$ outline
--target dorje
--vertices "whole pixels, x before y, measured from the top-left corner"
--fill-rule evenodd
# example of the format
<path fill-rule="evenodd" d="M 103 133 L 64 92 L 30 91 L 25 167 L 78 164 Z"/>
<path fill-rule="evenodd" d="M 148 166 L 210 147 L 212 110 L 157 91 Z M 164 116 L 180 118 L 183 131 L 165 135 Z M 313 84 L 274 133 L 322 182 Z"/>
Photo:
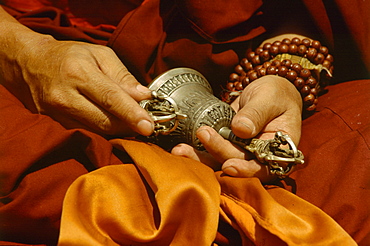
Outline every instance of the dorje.
<path fill-rule="evenodd" d="M 230 125 L 235 112 L 230 105 L 220 100 L 214 96 L 210 85 L 204 76 L 197 71 L 189 68 L 175 68 L 164 73 L 152 81 L 148 87 L 152 90 L 152 100 L 144 100 L 140 102 L 141 107 L 147 110 L 155 123 L 155 129 L 153 135 L 149 137 L 144 137 L 145 141 L 153 142 L 166 149 L 170 149 L 179 143 L 186 143 L 199 150 L 204 150 L 203 145 L 196 136 L 196 131 L 202 126 L 210 126 L 226 139 L 253 153 L 260 162 L 269 166 L 270 173 L 276 175 L 280 178 L 284 178 L 290 174 L 296 164 L 303 164 L 303 154 L 298 150 L 288 135 L 284 135 L 280 132 L 277 132 L 274 139 L 269 140 L 251 139 L 242 139 L 235 136 L 230 129 Z M 280 145 L 288 145 L 289 148 L 280 148 Z"/>

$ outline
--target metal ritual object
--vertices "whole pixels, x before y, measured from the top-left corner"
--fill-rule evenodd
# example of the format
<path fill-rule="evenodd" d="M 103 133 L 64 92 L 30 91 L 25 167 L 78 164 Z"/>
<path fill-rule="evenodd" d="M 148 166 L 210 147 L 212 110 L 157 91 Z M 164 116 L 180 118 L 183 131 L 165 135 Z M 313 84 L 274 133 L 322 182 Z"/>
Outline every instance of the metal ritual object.
<path fill-rule="evenodd" d="M 159 76 L 150 83 L 148 87 L 152 92 L 152 99 L 140 101 L 140 106 L 147 110 L 155 123 L 155 127 L 153 135 L 149 137 L 144 137 L 145 141 L 152 142 L 166 149 L 169 149 L 180 143 L 186 143 L 199 150 L 204 150 L 203 145 L 196 136 L 196 131 L 202 126 L 209 126 L 216 130 L 221 136 L 235 144 L 253 153 L 262 164 L 268 165 L 271 174 L 277 175 L 280 178 L 284 178 L 291 173 L 295 165 L 304 163 L 303 159 L 303 155 L 296 147 L 288 135 L 284 135 L 280 132 L 277 132 L 274 139 L 267 140 L 255 139 L 242 139 L 235 136 L 230 129 L 230 125 L 235 112 L 228 103 L 223 102 L 213 95 L 212 88 L 204 76 L 197 71 L 189 68 L 176 68 L 166 72 Z M 289 146 L 281 149 L 281 145 Z"/>

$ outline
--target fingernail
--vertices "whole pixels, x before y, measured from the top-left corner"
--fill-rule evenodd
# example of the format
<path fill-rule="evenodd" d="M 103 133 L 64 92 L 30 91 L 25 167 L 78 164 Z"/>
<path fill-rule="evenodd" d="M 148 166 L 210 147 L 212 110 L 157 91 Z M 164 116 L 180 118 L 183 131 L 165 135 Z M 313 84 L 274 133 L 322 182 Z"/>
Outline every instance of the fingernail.
<path fill-rule="evenodd" d="M 238 176 L 239 173 L 237 169 L 231 166 L 229 166 L 227 167 L 222 169 L 223 172 L 228 175 L 233 176 Z"/>
<path fill-rule="evenodd" d="M 154 126 L 150 121 L 146 120 L 142 120 L 138 122 L 137 126 L 138 130 L 141 135 L 147 136 L 151 135 L 154 129 Z"/>
<path fill-rule="evenodd" d="M 253 134 L 255 130 L 255 127 L 253 123 L 249 118 L 243 117 L 239 119 L 238 123 L 242 125 L 244 128 L 248 128 L 245 130 L 250 131 L 251 134 Z"/>
<path fill-rule="evenodd" d="M 209 130 L 203 129 L 199 130 L 198 130 L 197 134 L 198 138 L 199 138 L 204 141 L 207 142 L 210 140 L 210 133 L 207 131 Z"/>
<path fill-rule="evenodd" d="M 148 88 L 140 84 L 139 83 L 136 87 L 136 89 L 140 92 L 144 94 L 148 94 L 151 93 L 151 90 Z"/>

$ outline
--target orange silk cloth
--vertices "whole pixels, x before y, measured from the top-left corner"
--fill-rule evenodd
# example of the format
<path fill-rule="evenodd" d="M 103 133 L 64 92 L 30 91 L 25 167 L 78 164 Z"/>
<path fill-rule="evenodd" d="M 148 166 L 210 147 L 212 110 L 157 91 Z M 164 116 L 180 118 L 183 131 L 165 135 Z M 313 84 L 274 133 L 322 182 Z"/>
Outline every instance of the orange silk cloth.
<path fill-rule="evenodd" d="M 321 210 L 284 189 L 274 186 L 265 189 L 257 178 L 248 179 L 234 178 L 222 175 L 217 171 L 216 176 L 211 169 L 196 161 L 172 155 L 157 146 L 137 141 L 116 139 L 110 142 L 117 148 L 126 152 L 135 164 L 127 164 L 107 166 L 79 177 L 68 189 L 63 206 L 59 245 L 213 245 L 222 245 L 222 238 L 216 236 L 218 221 L 228 224 L 238 231 L 243 245 L 356 245 L 352 238 L 332 219 Z"/>

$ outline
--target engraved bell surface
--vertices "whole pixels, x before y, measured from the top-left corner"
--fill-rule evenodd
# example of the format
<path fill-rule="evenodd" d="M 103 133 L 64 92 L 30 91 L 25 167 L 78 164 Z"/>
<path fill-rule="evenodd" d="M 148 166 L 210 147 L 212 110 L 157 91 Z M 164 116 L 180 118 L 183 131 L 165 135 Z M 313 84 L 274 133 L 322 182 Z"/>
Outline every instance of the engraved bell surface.
<path fill-rule="evenodd" d="M 232 119 L 235 114 L 234 110 L 226 103 L 214 96 L 210 85 L 204 76 L 196 70 L 188 68 L 175 68 L 164 73 L 152 81 L 148 87 L 160 98 L 165 98 L 162 100 L 144 100 L 139 104 L 148 110 L 152 117 L 157 119 L 154 114 L 159 114 L 160 110 L 162 116 L 166 111 L 169 116 L 173 115 L 172 120 L 165 123 L 156 123 L 164 129 L 171 129 L 166 134 L 166 130 L 162 130 L 155 138 L 158 145 L 166 147 L 172 147 L 179 143 L 186 143 L 198 149 L 203 149 L 202 145 L 196 135 L 197 129 L 202 126 L 209 126 L 213 128 L 218 132 L 222 127 L 229 127 Z"/>

